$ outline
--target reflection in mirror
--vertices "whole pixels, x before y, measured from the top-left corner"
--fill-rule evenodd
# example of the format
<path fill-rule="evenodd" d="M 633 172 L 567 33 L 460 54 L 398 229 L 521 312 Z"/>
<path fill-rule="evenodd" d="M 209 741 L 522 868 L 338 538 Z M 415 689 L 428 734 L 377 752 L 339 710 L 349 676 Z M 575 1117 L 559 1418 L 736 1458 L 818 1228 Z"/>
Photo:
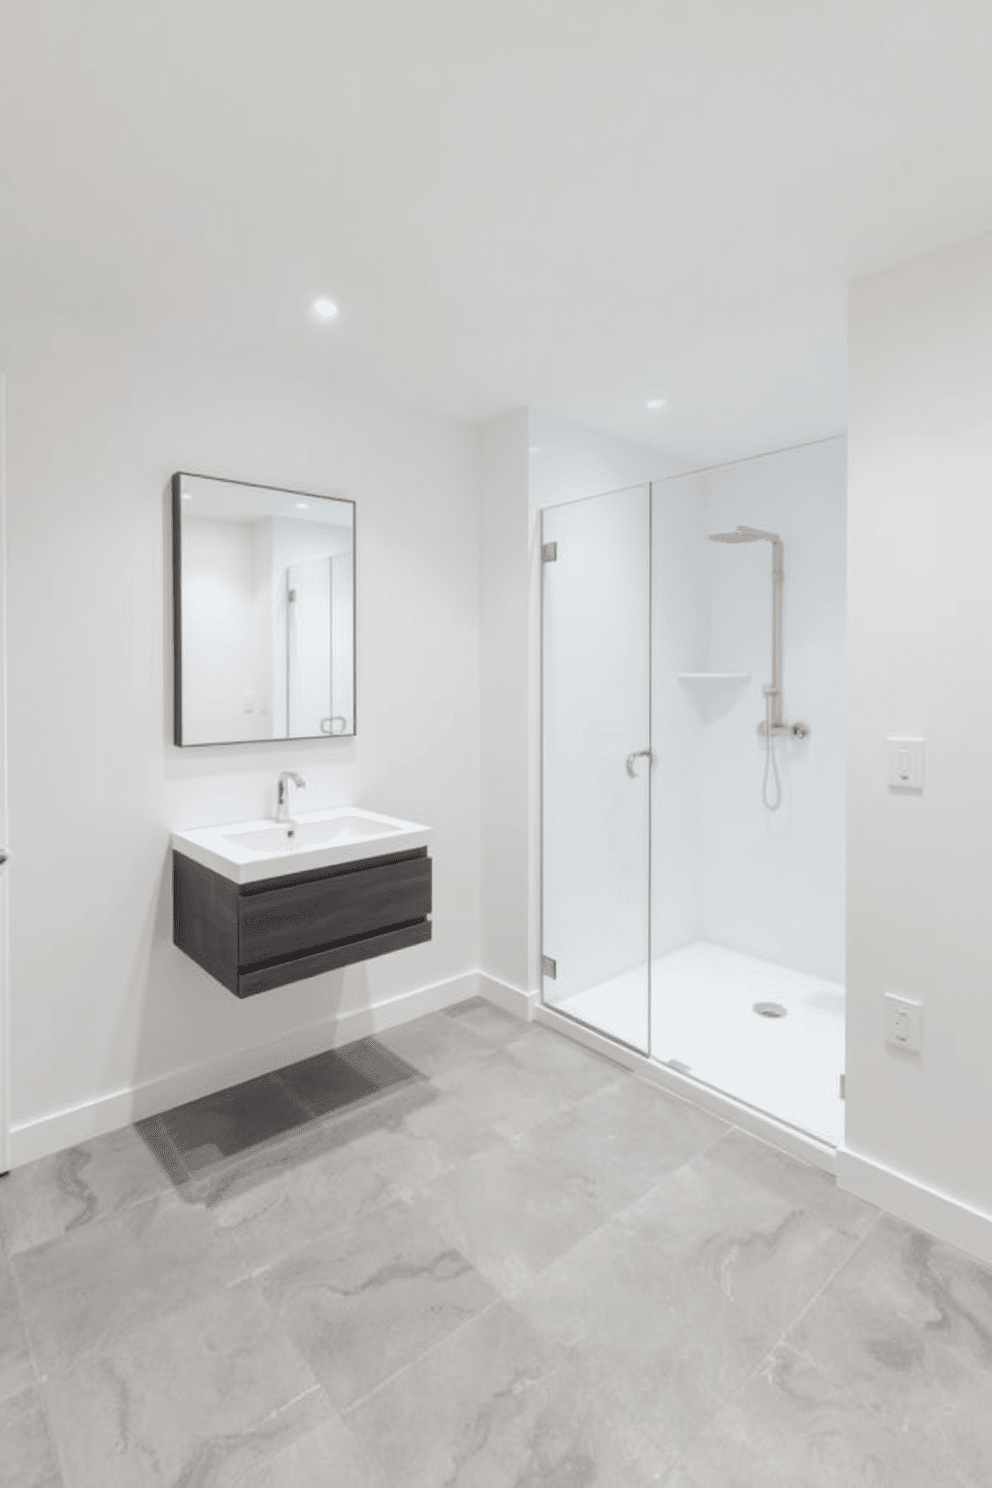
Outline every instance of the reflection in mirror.
<path fill-rule="evenodd" d="M 354 734 L 354 502 L 181 473 L 173 477 L 173 536 L 176 698 L 175 742 L 184 746 L 275 739 Z"/>

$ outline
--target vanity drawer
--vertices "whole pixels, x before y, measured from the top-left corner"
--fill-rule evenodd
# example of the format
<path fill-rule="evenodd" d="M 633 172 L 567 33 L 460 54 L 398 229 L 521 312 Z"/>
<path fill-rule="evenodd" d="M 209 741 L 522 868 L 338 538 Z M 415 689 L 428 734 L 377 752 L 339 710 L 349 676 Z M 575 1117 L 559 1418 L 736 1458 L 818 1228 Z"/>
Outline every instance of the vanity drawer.
<path fill-rule="evenodd" d="M 298 957 L 303 953 L 362 938 L 425 918 L 432 909 L 432 860 L 424 854 L 364 868 L 240 895 L 238 901 L 238 963 L 241 968 Z"/>
<path fill-rule="evenodd" d="M 238 997 L 249 997 L 298 980 L 302 980 L 325 972 L 429 941 L 433 935 L 430 920 L 423 919 L 401 927 L 375 933 L 360 939 L 318 950 L 287 961 L 248 967 L 239 972 L 236 990 Z"/>

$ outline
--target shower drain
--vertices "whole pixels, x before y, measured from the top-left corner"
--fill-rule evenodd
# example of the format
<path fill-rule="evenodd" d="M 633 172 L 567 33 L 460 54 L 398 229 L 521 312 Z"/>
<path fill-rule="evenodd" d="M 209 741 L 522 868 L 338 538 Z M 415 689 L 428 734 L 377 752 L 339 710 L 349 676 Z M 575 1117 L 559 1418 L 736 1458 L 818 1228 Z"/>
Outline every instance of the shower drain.
<path fill-rule="evenodd" d="M 787 1015 L 787 1011 L 786 1007 L 778 1003 L 772 1002 L 759 1002 L 753 1005 L 753 1011 L 763 1017 L 776 1019 L 781 1018 Z"/>

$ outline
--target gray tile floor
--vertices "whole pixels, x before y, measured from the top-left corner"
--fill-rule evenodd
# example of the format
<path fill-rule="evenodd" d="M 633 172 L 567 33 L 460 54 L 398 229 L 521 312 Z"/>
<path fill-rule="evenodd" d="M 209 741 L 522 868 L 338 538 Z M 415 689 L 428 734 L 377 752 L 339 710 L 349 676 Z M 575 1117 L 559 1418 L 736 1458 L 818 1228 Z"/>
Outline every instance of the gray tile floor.
<path fill-rule="evenodd" d="M 474 1001 L 15 1171 L 0 1183 L 0 1476 L 1 1488 L 242 1488 L 636 1488 L 660 1483 L 668 1488 L 977 1488 L 992 1481 L 992 1273 L 836 1190 L 831 1180 L 561 1037 Z"/>

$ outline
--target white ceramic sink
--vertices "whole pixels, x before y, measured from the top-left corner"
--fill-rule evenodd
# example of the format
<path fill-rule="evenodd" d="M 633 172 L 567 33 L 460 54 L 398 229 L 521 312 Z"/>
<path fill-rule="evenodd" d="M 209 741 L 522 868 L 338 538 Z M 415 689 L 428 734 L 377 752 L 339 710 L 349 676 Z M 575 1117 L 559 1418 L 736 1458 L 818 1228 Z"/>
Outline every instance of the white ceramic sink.
<path fill-rule="evenodd" d="M 429 827 L 352 807 L 342 807 L 327 811 L 295 814 L 290 823 L 278 823 L 271 819 L 237 823 L 171 833 L 171 847 L 238 884 L 281 875 L 292 874 L 426 846 L 432 834 Z"/>

